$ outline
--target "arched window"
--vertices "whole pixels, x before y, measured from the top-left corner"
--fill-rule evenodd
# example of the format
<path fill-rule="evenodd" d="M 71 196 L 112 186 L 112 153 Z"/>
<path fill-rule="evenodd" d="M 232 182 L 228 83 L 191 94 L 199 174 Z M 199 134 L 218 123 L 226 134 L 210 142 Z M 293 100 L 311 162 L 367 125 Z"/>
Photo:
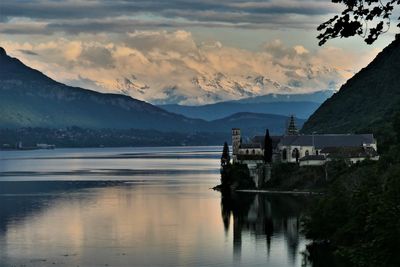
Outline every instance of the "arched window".
<path fill-rule="evenodd" d="M 252 152 L 253 155 L 255 155 L 255 149 L 253 149 Z"/>
<path fill-rule="evenodd" d="M 249 154 L 249 150 L 247 148 L 246 153 L 247 154 Z"/>
<path fill-rule="evenodd" d="M 305 156 L 309 156 L 309 150 L 306 150 L 305 152 Z"/>
<path fill-rule="evenodd" d="M 296 158 L 296 156 L 299 152 L 297 148 L 295 148 L 294 150 L 293 148 L 292 154 L 292 158 Z"/>
<path fill-rule="evenodd" d="M 287 150 L 285 149 L 283 149 L 282 154 L 282 160 L 287 160 Z"/>

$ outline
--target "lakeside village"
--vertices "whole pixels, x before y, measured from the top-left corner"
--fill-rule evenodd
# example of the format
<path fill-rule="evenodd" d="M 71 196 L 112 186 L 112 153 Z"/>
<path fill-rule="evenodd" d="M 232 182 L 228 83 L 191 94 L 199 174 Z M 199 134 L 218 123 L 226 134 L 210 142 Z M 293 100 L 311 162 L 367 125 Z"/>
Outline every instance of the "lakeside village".
<path fill-rule="evenodd" d="M 224 144 L 224 148 L 221 159 L 221 185 L 214 189 L 234 191 L 241 189 L 263 189 L 268 188 L 268 184 L 272 178 L 274 180 L 272 169 L 278 165 L 287 167 L 287 169 L 293 169 L 293 165 L 300 169 L 326 169 L 327 163 L 340 161 L 350 165 L 363 161 L 367 159 L 377 161 L 379 157 L 377 150 L 377 141 L 372 134 L 320 134 L 304 135 L 299 133 L 292 115 L 285 134 L 281 136 L 270 136 L 267 129 L 265 136 L 256 136 L 252 138 L 250 142 L 242 143 L 241 129 L 237 128 L 232 128 L 232 164 L 227 143 Z"/>

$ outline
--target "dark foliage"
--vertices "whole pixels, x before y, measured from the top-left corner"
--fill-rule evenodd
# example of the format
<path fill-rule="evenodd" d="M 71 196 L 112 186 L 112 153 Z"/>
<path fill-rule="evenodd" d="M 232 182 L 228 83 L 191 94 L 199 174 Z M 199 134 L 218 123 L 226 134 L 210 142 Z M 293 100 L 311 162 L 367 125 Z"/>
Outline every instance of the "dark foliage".
<path fill-rule="evenodd" d="M 400 0 L 331 0 L 334 3 L 344 4 L 345 8 L 340 15 L 337 15 L 323 23 L 318 27 L 318 31 L 322 32 L 318 37 L 319 41 L 319 45 L 325 44 L 328 40 L 339 37 L 342 38 L 346 38 L 358 35 L 362 37 L 367 44 L 372 44 L 379 36 L 390 28 L 390 17 L 395 7 L 400 4 Z M 396 25 L 400 28 L 400 23 Z"/>
<path fill-rule="evenodd" d="M 308 237 L 318 242 L 328 243 L 334 253 L 346 262 L 348 266 L 400 266 L 400 244 L 399 240 L 400 236 L 400 160 L 398 156 L 400 149 L 400 143 L 393 142 L 378 162 L 366 161 L 351 167 L 343 173 L 338 173 L 337 177 L 329 187 L 328 192 L 310 212 L 308 216 L 303 220 L 305 232 Z M 399 136 L 400 129 L 394 125 L 398 122 L 400 115 L 396 115 L 393 128 L 397 130 L 391 136 Z M 346 266 L 344 263 L 339 266 Z"/>
<path fill-rule="evenodd" d="M 225 142 L 224 145 L 222 154 L 221 159 L 221 166 L 223 167 L 230 164 L 230 159 L 229 148 L 227 142 Z"/>
<path fill-rule="evenodd" d="M 254 189 L 255 187 L 254 182 L 250 176 L 249 170 L 246 164 L 230 164 L 221 168 L 221 185 L 215 188 L 220 190 L 223 192 L 232 192 L 236 190 L 245 189 Z"/>
<path fill-rule="evenodd" d="M 265 184 L 265 188 L 270 190 L 301 191 L 306 191 L 321 192 L 325 191 L 328 186 L 333 183 L 338 176 L 346 172 L 349 167 L 344 161 L 330 161 L 326 166 L 305 166 L 301 167 L 297 164 L 290 163 L 274 164 L 272 170 L 271 179 Z"/>
<path fill-rule="evenodd" d="M 378 164 L 368 164 L 359 166 L 340 178 L 330 187 L 329 192 L 318 204 L 304 221 L 307 237 L 317 241 L 330 242 L 336 254 L 345 259 L 353 266 L 400 266 L 400 258 L 398 253 L 400 246 L 398 240 L 400 236 L 400 170 L 399 166 L 392 167 L 386 171 L 380 170 Z"/>
<path fill-rule="evenodd" d="M 398 143 L 400 143 L 400 112 L 397 112 L 394 117 L 393 122 L 393 131 L 395 132 L 395 136 Z"/>

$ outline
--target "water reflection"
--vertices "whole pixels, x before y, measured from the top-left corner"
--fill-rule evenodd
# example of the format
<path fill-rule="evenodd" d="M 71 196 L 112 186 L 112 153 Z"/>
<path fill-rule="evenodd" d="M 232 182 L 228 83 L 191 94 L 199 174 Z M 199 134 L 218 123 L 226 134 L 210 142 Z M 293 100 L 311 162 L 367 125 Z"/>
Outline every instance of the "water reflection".
<path fill-rule="evenodd" d="M 161 149 L 161 153 L 171 153 L 171 157 L 133 157 L 122 159 L 114 155 L 128 154 L 137 149 L 105 150 L 37 151 L 18 154 L 13 152 L 0 155 L 5 160 L 0 162 L 0 266 L 106 266 L 222 266 L 255 266 L 288 267 L 301 266 L 301 254 L 307 242 L 299 232 L 299 217 L 308 200 L 299 196 L 239 194 L 227 197 L 209 189 L 219 182 L 218 161 L 208 148 L 194 148 L 192 157 L 186 148 Z M 142 149 L 143 153 L 158 154 L 157 149 Z M 210 153 L 210 157 L 202 157 L 206 153 Z M 180 156 L 185 151 L 185 157 Z"/>
<path fill-rule="evenodd" d="M 233 249 L 236 260 L 240 260 L 242 252 L 242 237 L 248 235 L 254 236 L 257 240 L 265 240 L 266 244 L 266 253 L 269 257 L 271 253 L 272 244 L 274 237 L 283 237 L 286 243 L 287 251 L 291 265 L 294 265 L 300 255 L 299 245 L 302 238 L 300 234 L 300 216 L 308 204 L 313 200 L 309 197 L 290 195 L 264 194 L 238 193 L 231 195 L 222 195 L 221 206 L 222 220 L 227 234 L 232 226 L 233 230 Z"/>

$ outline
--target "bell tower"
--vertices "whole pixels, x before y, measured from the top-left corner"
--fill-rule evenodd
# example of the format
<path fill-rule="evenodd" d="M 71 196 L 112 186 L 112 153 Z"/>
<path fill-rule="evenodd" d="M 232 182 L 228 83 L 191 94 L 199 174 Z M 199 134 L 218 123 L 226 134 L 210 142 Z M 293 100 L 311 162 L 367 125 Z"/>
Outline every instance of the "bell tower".
<path fill-rule="evenodd" d="M 293 115 L 291 115 L 290 119 L 286 133 L 288 135 L 298 135 L 298 130 L 295 124 L 295 120 Z"/>

